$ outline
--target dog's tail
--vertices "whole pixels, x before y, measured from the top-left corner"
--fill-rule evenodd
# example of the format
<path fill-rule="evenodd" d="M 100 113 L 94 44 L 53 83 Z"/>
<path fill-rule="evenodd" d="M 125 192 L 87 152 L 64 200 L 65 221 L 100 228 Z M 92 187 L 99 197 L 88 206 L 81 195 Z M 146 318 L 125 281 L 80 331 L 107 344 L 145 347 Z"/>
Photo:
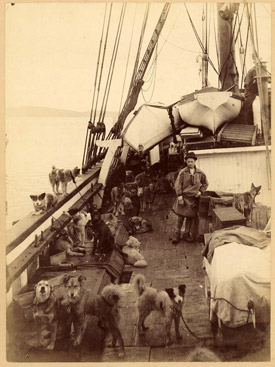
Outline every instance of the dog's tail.
<path fill-rule="evenodd" d="M 144 291 L 146 286 L 145 279 L 144 275 L 142 274 L 138 274 L 134 277 L 133 282 L 133 286 L 135 290 L 138 294 L 140 296 Z"/>
<path fill-rule="evenodd" d="M 104 287 L 101 293 L 101 295 L 107 303 L 113 306 L 117 304 L 119 301 L 121 297 L 121 291 L 119 290 L 119 286 L 112 284 L 111 284 Z"/>

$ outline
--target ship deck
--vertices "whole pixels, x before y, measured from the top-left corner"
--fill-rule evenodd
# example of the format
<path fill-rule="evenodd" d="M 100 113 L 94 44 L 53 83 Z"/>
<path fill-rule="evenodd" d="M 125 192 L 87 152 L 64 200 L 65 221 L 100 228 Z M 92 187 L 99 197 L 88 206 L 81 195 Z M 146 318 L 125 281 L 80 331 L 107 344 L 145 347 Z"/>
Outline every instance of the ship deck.
<path fill-rule="evenodd" d="M 141 251 L 148 263 L 146 268 L 141 269 L 130 266 L 124 266 L 124 279 L 129 278 L 121 285 L 123 292 L 123 296 L 120 302 L 120 327 L 125 345 L 125 362 L 138 362 L 185 361 L 189 352 L 198 346 L 204 346 L 214 351 L 222 361 L 266 361 L 270 359 L 269 340 L 269 332 L 252 328 L 252 324 L 233 330 L 218 332 L 217 344 L 214 349 L 210 322 L 208 315 L 208 307 L 205 295 L 205 271 L 202 265 L 202 254 L 203 245 L 200 241 L 192 243 L 181 240 L 177 245 L 173 245 L 170 240 L 172 233 L 175 216 L 171 211 L 174 198 L 171 193 L 161 195 L 156 197 L 152 210 L 140 213 L 143 217 L 151 220 L 153 225 L 153 231 L 135 236 L 142 242 Z M 74 348 L 69 340 L 57 340 L 55 349 L 51 351 L 46 351 L 32 347 L 26 340 L 31 338 L 35 339 L 36 332 L 33 323 L 26 321 L 20 312 L 16 311 L 11 308 L 8 316 L 13 332 L 8 343 L 7 359 L 12 362 L 118 362 L 118 349 L 107 346 L 111 336 L 106 336 L 96 323 L 92 324 L 87 331 L 85 339 L 80 347 Z M 164 346 L 163 320 L 158 313 L 152 313 L 147 319 L 146 323 L 149 329 L 144 337 L 139 337 L 136 326 L 137 322 L 136 295 L 132 290 L 131 283 L 133 276 L 138 273 L 144 273 L 147 283 L 158 289 L 163 289 L 184 283 L 186 287 L 185 303 L 183 309 L 183 316 L 192 332 L 201 338 L 208 338 L 205 341 L 195 338 L 185 327 L 181 320 L 180 325 L 182 340 L 176 342 L 174 328 L 172 327 L 172 336 L 173 344 L 168 347 Z M 77 270 L 86 276 L 88 286 L 103 281 L 104 275 L 98 268 L 88 267 Z M 49 277 L 46 268 L 40 276 Z M 81 258 L 82 264 L 90 259 Z M 51 277 L 61 274 L 52 272 Z"/>

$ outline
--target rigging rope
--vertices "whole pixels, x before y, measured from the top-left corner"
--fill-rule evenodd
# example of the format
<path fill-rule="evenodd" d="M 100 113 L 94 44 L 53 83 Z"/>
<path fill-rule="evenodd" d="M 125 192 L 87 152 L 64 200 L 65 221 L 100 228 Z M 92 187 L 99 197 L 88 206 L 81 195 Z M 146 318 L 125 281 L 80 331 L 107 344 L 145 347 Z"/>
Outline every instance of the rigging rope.
<path fill-rule="evenodd" d="M 141 31 L 140 39 L 139 40 L 139 44 L 136 56 L 135 63 L 133 71 L 130 85 L 134 85 L 133 84 L 135 80 L 138 66 L 141 49 L 145 32 L 145 30 L 147 23 L 149 11 L 150 5 L 150 3 L 148 3 L 145 11 L 143 23 Z M 129 97 L 129 92 L 128 95 L 127 97 Z M 130 93 L 130 90 L 129 91 Z"/>
<path fill-rule="evenodd" d="M 176 19 L 168 34 L 167 38 L 165 38 L 161 33 L 160 35 L 164 40 L 164 42 L 159 51 L 157 55 L 157 57 L 159 56 L 166 43 L 166 42 L 180 49 L 195 53 L 200 53 L 196 51 L 185 50 L 187 49 L 181 48 L 182 47 L 176 45 L 169 41 L 168 40 L 172 31 L 174 28 L 181 13 L 181 8 L 180 11 L 179 11 Z M 153 66 L 155 61 L 154 60 L 151 64 L 151 65 L 147 71 L 146 74 L 148 74 Z"/>
<path fill-rule="evenodd" d="M 200 38 L 192 20 L 186 5 L 184 2 L 184 5 L 186 9 L 190 22 L 194 32 L 196 38 L 203 52 L 203 53 L 207 54 L 204 46 Z M 208 56 L 208 61 L 209 63 L 217 74 L 219 75 L 219 73 L 216 69 L 212 61 L 209 56 L 210 55 L 206 55 Z"/>
<path fill-rule="evenodd" d="M 99 47 L 97 63 L 95 78 L 94 85 L 94 89 L 92 101 L 92 105 L 90 114 L 90 118 L 89 122 L 93 121 L 92 120 L 93 111 L 96 88 L 97 83 L 98 71 L 100 60 L 102 44 L 104 31 L 106 18 L 107 10 L 107 4 L 106 2 L 105 7 L 104 16 L 102 30 Z M 87 161 L 87 149 L 89 149 L 91 140 L 91 130 L 89 130 L 89 125 L 87 128 L 85 142 L 83 155 L 82 166 L 86 165 Z M 88 137 L 89 134 L 89 139 Z"/>
<path fill-rule="evenodd" d="M 120 41 L 121 34 L 127 3 L 123 3 L 120 16 L 116 37 L 111 60 L 108 74 L 107 79 L 104 95 L 102 103 L 102 109 L 100 113 L 99 120 L 101 122 L 103 122 L 106 113 L 106 109 L 111 85 L 116 59 L 117 54 Z"/>
<path fill-rule="evenodd" d="M 99 48 L 98 55 L 97 63 L 96 72 L 94 83 L 94 90 L 92 102 L 92 106 L 90 116 L 90 121 L 92 121 L 93 110 L 94 104 L 95 95 L 97 82 L 98 72 L 100 61 L 101 51 L 103 39 L 103 37 L 105 25 L 107 10 L 107 4 L 106 2 L 105 7 L 104 17 L 102 31 L 101 36 Z"/>
<path fill-rule="evenodd" d="M 94 117 L 92 121 L 94 122 L 95 120 L 97 107 L 99 95 L 101 82 L 102 77 L 103 69 L 105 58 L 106 50 L 108 41 L 108 37 L 109 33 L 110 23 L 112 12 L 112 8 L 113 4 L 111 3 L 110 7 L 108 23 L 107 27 L 107 31 L 106 31 L 104 47 L 102 60 L 100 74 L 97 91 L 98 92 L 96 102 Z"/>
<path fill-rule="evenodd" d="M 251 20 L 249 16 L 249 19 L 247 31 L 245 47 L 244 56 L 244 61 L 243 65 L 242 74 L 241 85 L 240 83 L 241 88 L 242 88 L 244 80 L 244 71 L 246 59 L 248 43 L 250 27 Z"/>
<path fill-rule="evenodd" d="M 105 140 L 106 129 L 103 123 L 106 113 L 106 111 L 109 95 L 112 79 L 115 66 L 117 53 L 120 41 L 120 39 L 127 3 L 123 3 L 118 24 L 116 36 L 111 59 L 109 69 L 103 97 L 101 111 L 98 120 L 101 125 L 102 123 L 102 129 L 97 131 L 95 141 L 99 139 L 102 133 L 101 140 Z M 95 143 L 93 151 L 93 156 L 96 158 L 98 147 Z M 102 152 L 102 150 L 106 151 L 106 148 L 99 147 L 98 157 Z"/>
<path fill-rule="evenodd" d="M 120 103 L 119 110 L 119 115 L 121 111 L 121 110 L 123 95 L 124 95 L 124 91 L 126 79 L 128 68 L 129 59 L 130 55 L 131 47 L 132 46 L 133 32 L 136 18 L 136 14 L 137 2 L 135 5 L 134 19 L 132 27 L 130 42 L 129 47 L 128 53 L 126 66 L 125 70 L 123 86 L 122 91 Z"/>
<path fill-rule="evenodd" d="M 147 89 L 143 89 L 142 87 L 142 95 L 145 102 L 148 103 L 150 102 L 153 96 L 154 91 L 155 87 L 156 76 L 157 64 L 157 55 L 158 41 L 156 44 L 155 53 L 154 68 L 151 77 L 149 79 L 150 83 L 148 88 Z M 144 94 L 144 92 L 145 92 L 149 90 L 151 87 L 153 83 L 153 86 L 150 98 L 147 101 Z"/>
<path fill-rule="evenodd" d="M 219 51 L 217 38 L 216 23 L 214 19 L 214 32 L 215 40 L 216 52 L 217 58 L 218 68 L 220 71 L 220 64 L 219 55 Z M 213 4 L 211 4 L 212 6 L 212 11 L 214 14 L 214 9 Z M 221 82 L 219 81 L 218 81 L 219 83 Z"/>

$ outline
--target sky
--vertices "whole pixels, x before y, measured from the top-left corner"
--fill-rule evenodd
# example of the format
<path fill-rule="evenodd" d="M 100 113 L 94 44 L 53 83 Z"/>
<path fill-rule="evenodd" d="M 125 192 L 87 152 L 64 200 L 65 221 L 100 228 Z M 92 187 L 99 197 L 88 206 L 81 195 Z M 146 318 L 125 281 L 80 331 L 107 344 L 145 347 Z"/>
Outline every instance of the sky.
<path fill-rule="evenodd" d="M 91 110 L 96 68 L 105 7 L 105 3 L 43 3 L 16 3 L 14 7 L 7 3 L 6 7 L 5 79 L 6 107 L 41 106 L 80 111 Z M 194 34 L 183 3 L 173 3 L 159 40 L 157 61 L 149 69 L 146 78 L 152 81 L 144 84 L 145 91 L 140 95 L 138 106 L 148 101 L 169 104 L 179 100 L 181 96 L 201 87 L 201 78 L 199 74 L 200 48 Z M 118 111 L 127 91 L 130 76 L 134 61 L 146 4 L 142 3 L 127 3 L 121 39 L 108 104 L 109 111 Z M 270 66 L 271 54 L 271 15 L 270 3 L 257 4 L 258 31 L 260 55 Z M 117 26 L 122 4 L 113 3 L 107 51 L 105 57 L 106 65 L 103 71 L 101 94 L 103 92 Z M 143 55 L 164 5 L 153 2 L 150 6 L 148 19 L 141 56 Z M 206 12 L 205 3 L 186 4 L 198 33 L 202 38 L 202 8 Z M 213 27 L 210 36 L 211 58 L 217 67 Z M 216 86 L 218 76 L 211 70 L 209 76 L 211 85 Z M 211 15 L 210 24 L 214 24 L 214 4 L 208 8 L 208 15 Z M 122 94 L 128 55 L 129 53 L 128 70 L 125 86 L 124 97 Z M 251 65 L 251 56 L 248 55 L 248 66 Z M 248 54 L 252 53 L 249 45 Z M 246 37 L 243 33 L 243 43 Z M 129 55 L 130 43 L 132 47 Z"/>

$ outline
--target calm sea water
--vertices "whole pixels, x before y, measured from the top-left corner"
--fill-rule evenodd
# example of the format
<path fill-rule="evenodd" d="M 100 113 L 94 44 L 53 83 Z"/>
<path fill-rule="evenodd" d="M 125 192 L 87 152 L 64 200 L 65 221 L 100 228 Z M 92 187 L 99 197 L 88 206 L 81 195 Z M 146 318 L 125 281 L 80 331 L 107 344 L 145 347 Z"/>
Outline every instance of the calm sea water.
<path fill-rule="evenodd" d="M 51 170 L 52 165 L 62 168 L 72 168 L 77 166 L 81 167 L 85 138 L 86 134 L 87 122 L 85 118 L 64 117 L 14 117 L 7 119 L 6 128 L 8 143 L 6 149 L 6 187 L 7 213 L 6 220 L 7 228 L 10 228 L 12 222 L 22 218 L 33 210 L 32 201 L 29 196 L 33 194 L 38 194 L 44 192 L 53 192 L 49 182 L 48 175 Z M 108 127 L 112 126 L 114 120 L 110 119 L 106 122 Z"/>

